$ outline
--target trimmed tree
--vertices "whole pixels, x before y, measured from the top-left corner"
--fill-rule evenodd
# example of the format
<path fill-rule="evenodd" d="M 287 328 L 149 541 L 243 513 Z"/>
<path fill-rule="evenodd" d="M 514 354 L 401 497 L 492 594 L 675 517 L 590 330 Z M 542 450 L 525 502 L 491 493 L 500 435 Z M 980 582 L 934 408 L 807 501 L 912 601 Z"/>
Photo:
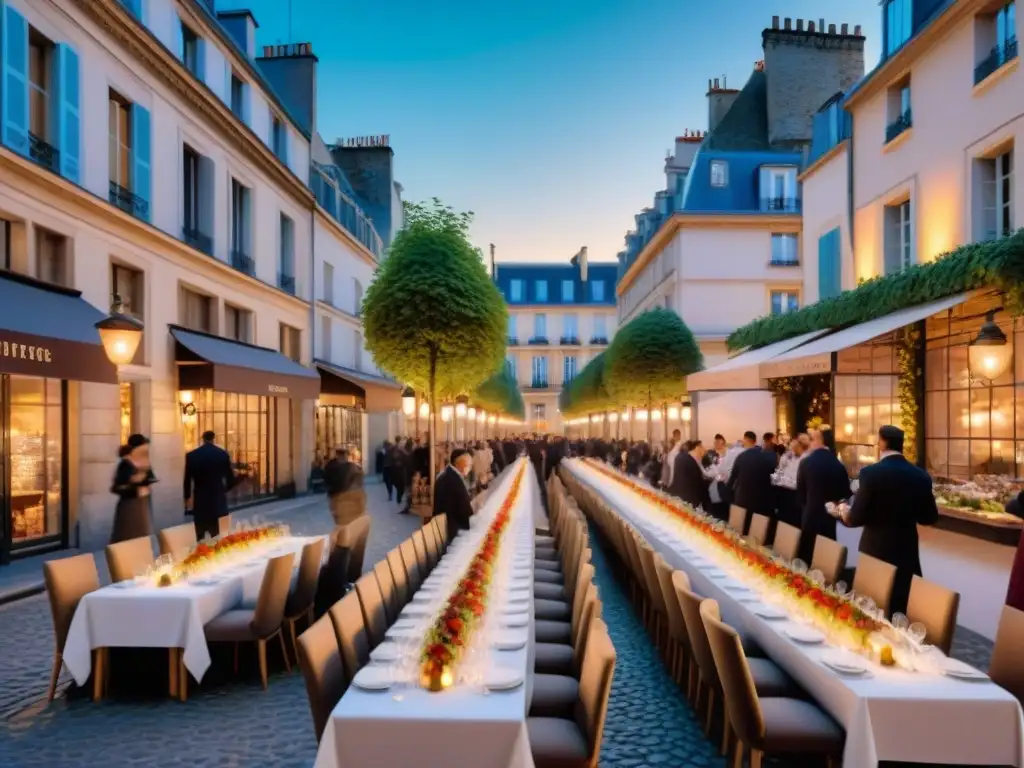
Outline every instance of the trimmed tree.
<path fill-rule="evenodd" d="M 607 355 L 605 350 L 590 360 L 568 386 L 564 388 L 560 396 L 559 407 L 564 417 L 574 417 L 608 410 L 615 407 L 615 402 L 609 394 L 606 384 L 606 363 Z"/>
<path fill-rule="evenodd" d="M 638 316 L 618 330 L 606 352 L 605 385 L 610 396 L 616 402 L 624 405 L 647 408 L 648 414 L 648 441 L 651 440 L 652 421 L 650 414 L 653 405 L 680 399 L 686 392 L 685 378 L 703 367 L 702 353 L 692 333 L 677 314 L 664 308 L 655 308 Z"/>
<path fill-rule="evenodd" d="M 405 203 L 405 221 L 364 296 L 362 314 L 367 346 L 379 367 L 428 396 L 432 414 L 428 431 L 431 494 L 435 475 L 435 443 L 439 399 L 470 393 L 503 365 L 508 315 L 502 296 L 491 280 L 477 250 L 470 245 L 467 235 L 472 213 L 457 213 L 434 197 L 430 205 Z"/>
<path fill-rule="evenodd" d="M 516 381 L 507 367 L 503 365 L 500 370 L 477 387 L 471 398 L 476 405 L 496 414 L 517 418 L 524 418 L 525 414 L 524 403 Z"/>

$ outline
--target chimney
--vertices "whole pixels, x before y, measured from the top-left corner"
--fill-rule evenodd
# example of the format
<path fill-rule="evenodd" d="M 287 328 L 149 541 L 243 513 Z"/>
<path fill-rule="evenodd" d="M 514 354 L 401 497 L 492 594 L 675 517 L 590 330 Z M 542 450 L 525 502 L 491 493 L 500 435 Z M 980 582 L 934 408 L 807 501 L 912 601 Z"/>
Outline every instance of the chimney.
<path fill-rule="evenodd" d="M 708 129 L 713 131 L 731 107 L 739 93 L 737 89 L 730 89 L 726 87 L 726 78 L 724 74 L 721 79 L 717 78 L 709 80 L 708 101 Z"/>
<path fill-rule="evenodd" d="M 260 70 L 270 83 L 291 114 L 308 134 L 316 133 L 317 124 L 316 114 L 317 80 L 316 76 L 318 59 L 313 53 L 311 44 L 307 42 L 282 45 L 263 46 L 262 55 L 255 60 Z"/>
<path fill-rule="evenodd" d="M 372 136 L 343 140 L 328 148 L 335 163 L 344 173 L 357 196 L 359 205 L 372 221 L 377 232 L 387 246 L 390 242 L 390 236 L 392 231 L 393 201 L 392 192 L 394 188 L 393 167 L 393 150 L 389 147 L 389 136 Z"/>
<path fill-rule="evenodd" d="M 579 262 L 581 278 L 581 282 L 586 282 L 588 278 L 588 251 L 587 246 L 583 246 L 579 252 Z"/>
<path fill-rule="evenodd" d="M 256 52 L 255 31 L 259 26 L 250 10 L 246 9 L 219 11 L 215 16 L 222 26 L 250 59 L 254 58 Z M 212 1 L 210 5 L 212 10 Z"/>

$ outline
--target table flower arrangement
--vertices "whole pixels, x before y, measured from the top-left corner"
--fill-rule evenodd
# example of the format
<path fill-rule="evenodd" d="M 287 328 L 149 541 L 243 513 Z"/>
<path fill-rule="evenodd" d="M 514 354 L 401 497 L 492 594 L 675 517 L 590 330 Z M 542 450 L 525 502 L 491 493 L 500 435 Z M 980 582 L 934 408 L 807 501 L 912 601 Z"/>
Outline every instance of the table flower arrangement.
<path fill-rule="evenodd" d="M 286 528 L 281 525 L 268 525 L 250 529 L 233 531 L 222 535 L 214 539 L 205 539 L 197 544 L 183 559 L 168 569 L 161 572 L 158 577 L 158 586 L 168 586 L 190 575 L 203 571 L 217 562 L 264 542 L 283 537 L 286 533 Z"/>
<path fill-rule="evenodd" d="M 478 549 L 434 623 L 427 632 L 421 655 L 420 684 L 430 691 L 440 691 L 450 686 L 454 679 L 454 667 L 467 645 L 474 629 L 485 612 L 494 564 L 498 555 L 503 535 L 510 521 L 511 511 L 517 500 L 525 470 L 525 464 L 516 475 L 506 497 L 491 523 Z"/>

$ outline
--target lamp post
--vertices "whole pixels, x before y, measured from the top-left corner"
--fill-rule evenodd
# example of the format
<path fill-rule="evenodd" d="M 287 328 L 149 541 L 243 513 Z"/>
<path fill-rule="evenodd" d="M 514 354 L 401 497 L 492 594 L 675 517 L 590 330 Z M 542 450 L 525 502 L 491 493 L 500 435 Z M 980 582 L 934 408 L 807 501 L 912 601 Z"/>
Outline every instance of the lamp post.
<path fill-rule="evenodd" d="M 406 434 L 408 430 L 408 419 L 416 415 L 416 396 L 415 392 L 408 384 L 403 390 L 401 395 L 402 401 L 402 411 L 406 421 Z"/>
<path fill-rule="evenodd" d="M 131 363 L 141 341 L 144 329 L 144 324 L 135 318 L 125 314 L 122 300 L 119 295 L 114 294 L 109 315 L 95 323 L 95 327 L 99 333 L 100 339 L 108 359 L 116 366 L 125 365 Z"/>
<path fill-rule="evenodd" d="M 1003 375 L 1008 369 L 1012 361 L 1012 347 L 1009 343 L 1005 334 L 994 321 L 994 315 L 997 310 L 988 312 L 976 338 L 968 346 L 968 355 L 971 378 L 993 381 Z"/>

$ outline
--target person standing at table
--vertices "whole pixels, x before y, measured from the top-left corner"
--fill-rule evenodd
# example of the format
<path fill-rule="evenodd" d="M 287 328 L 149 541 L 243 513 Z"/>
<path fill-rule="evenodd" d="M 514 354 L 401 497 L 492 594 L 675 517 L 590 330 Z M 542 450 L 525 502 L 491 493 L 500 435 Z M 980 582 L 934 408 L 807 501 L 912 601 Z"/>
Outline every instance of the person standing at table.
<path fill-rule="evenodd" d="M 894 426 L 888 425 L 880 427 L 878 434 L 879 462 L 861 469 L 858 489 L 851 504 L 839 517 L 850 528 L 864 527 L 858 551 L 889 563 L 897 568 L 889 609 L 890 613 L 906 611 L 913 575 L 923 575 L 920 561 L 918 525 L 934 525 L 938 520 L 938 509 L 932 489 L 931 478 L 926 471 L 910 463 L 903 454 L 904 431 Z"/>
<path fill-rule="evenodd" d="M 705 452 L 702 442 L 698 439 L 684 443 L 684 450 L 678 453 L 672 473 L 672 484 L 668 491 L 695 508 L 700 507 L 706 512 L 710 512 L 711 502 L 709 491 L 709 481 L 704 474 L 701 463 Z"/>
<path fill-rule="evenodd" d="M 214 431 L 207 431 L 202 434 L 202 444 L 186 454 L 184 478 L 184 499 L 187 516 L 192 516 L 197 540 L 203 539 L 206 535 L 217 536 L 219 532 L 219 518 L 228 514 L 227 493 L 237 482 L 229 454 L 214 443 L 216 437 Z"/>
<path fill-rule="evenodd" d="M 850 495 L 849 476 L 845 467 L 834 454 L 832 430 L 809 430 L 809 436 L 811 449 L 800 462 L 797 472 L 797 503 L 800 510 L 800 526 L 802 531 L 798 557 L 809 565 L 812 559 L 817 535 L 836 540 L 836 522 L 826 509 L 826 503 L 846 500 Z"/>
<path fill-rule="evenodd" d="M 664 463 L 660 481 L 662 487 L 666 489 L 671 489 L 673 482 L 673 474 L 677 458 L 684 449 L 684 444 L 681 438 L 681 430 L 675 429 L 672 433 L 669 450 Z"/>
<path fill-rule="evenodd" d="M 457 449 L 452 452 L 449 465 L 440 473 L 435 484 L 433 512 L 434 516 L 447 514 L 447 527 L 449 544 L 460 530 L 468 530 L 473 512 L 471 500 L 465 478 L 469 474 L 472 464 L 472 456 L 464 449 Z"/>
<path fill-rule="evenodd" d="M 736 458 L 727 482 L 728 496 L 730 503 L 746 509 L 746 518 L 742 534 L 748 530 L 753 513 L 774 517 L 772 485 L 772 475 L 775 469 L 776 453 L 763 450 L 757 443 L 757 435 L 752 431 L 746 431 L 743 437 L 743 450 Z"/>
<path fill-rule="evenodd" d="M 153 529 L 150 511 L 150 486 L 158 481 L 150 467 L 149 440 L 141 434 L 132 434 L 119 452 L 120 460 L 115 471 L 111 491 L 119 497 L 115 510 L 114 521 L 110 543 L 115 543 L 129 539 L 152 535 Z"/>

